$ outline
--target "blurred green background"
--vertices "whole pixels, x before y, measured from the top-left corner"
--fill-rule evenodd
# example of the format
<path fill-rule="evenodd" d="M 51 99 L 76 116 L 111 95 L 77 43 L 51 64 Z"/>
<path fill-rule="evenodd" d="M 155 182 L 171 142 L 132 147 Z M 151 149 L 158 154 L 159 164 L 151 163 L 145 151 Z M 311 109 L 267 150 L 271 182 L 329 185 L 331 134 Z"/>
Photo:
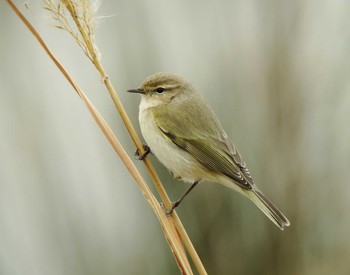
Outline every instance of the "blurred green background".
<path fill-rule="evenodd" d="M 325 1 L 252 0 L 230 1 L 169 1 L 153 0 L 111 1 L 105 0 L 100 8 L 96 37 L 105 67 L 138 131 L 137 120 L 139 97 L 125 93 L 127 89 L 137 87 L 148 75 L 161 71 L 177 73 L 189 79 L 210 102 L 227 132 L 241 151 L 255 180 L 264 192 L 289 218 L 292 225 L 283 232 L 276 227 L 248 200 L 224 187 L 210 183 L 202 183 L 179 207 L 178 212 L 209 274 L 350 274 L 350 237 L 349 201 L 350 197 L 350 2 L 345 0 Z M 3 0 L 0 7 L 0 275 L 113 274 L 179 274 L 178 269 L 156 217 L 133 180 L 104 137 L 75 93 L 28 31 Z M 29 1 L 30 10 L 26 10 L 21 1 L 16 1 L 37 28 L 53 51 L 103 114 L 131 156 L 134 151 L 134 147 L 97 73 L 68 34 L 54 28 L 49 16 L 40 8 L 41 1 Z M 152 157 L 166 188 L 174 200 L 188 187 L 184 183 L 173 180 L 166 170 Z M 136 163 L 144 175 L 149 179 L 142 163 Z"/>

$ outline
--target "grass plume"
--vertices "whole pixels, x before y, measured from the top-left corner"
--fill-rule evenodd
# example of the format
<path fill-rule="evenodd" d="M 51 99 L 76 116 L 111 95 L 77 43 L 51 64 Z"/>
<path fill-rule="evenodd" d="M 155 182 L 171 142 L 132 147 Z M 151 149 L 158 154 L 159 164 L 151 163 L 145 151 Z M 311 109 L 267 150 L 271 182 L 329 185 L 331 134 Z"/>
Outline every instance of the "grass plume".
<path fill-rule="evenodd" d="M 95 28 L 95 15 L 101 4 L 100 0 L 94 3 L 93 5 L 91 1 L 84 0 L 80 1 L 66 1 L 68 0 L 59 1 L 45 0 L 43 6 L 51 15 L 55 22 L 56 27 L 69 33 L 80 47 L 93 64 L 96 58 L 100 59 L 101 56 L 95 44 L 95 36 L 94 32 Z"/>

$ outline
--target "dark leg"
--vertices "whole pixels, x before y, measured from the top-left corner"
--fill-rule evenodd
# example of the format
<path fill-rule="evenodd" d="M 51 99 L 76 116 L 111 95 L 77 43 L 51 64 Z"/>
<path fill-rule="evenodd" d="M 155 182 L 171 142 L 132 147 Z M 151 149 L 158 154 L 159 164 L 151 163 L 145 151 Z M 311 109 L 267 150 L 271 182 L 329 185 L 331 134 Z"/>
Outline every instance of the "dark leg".
<path fill-rule="evenodd" d="M 164 203 L 162 206 L 164 207 L 165 211 L 165 212 L 167 216 L 171 215 L 175 208 L 179 206 L 179 205 L 182 201 L 194 188 L 200 181 L 195 181 L 185 193 L 176 201 L 172 203 L 172 206 L 170 210 L 167 210 L 164 206 Z"/>
<path fill-rule="evenodd" d="M 145 151 L 145 153 L 141 155 L 138 148 L 137 150 L 136 150 L 134 154 L 136 158 L 136 159 L 141 160 L 143 160 L 150 152 L 151 154 L 151 151 L 149 147 L 147 145 L 143 144 L 143 148 Z"/>

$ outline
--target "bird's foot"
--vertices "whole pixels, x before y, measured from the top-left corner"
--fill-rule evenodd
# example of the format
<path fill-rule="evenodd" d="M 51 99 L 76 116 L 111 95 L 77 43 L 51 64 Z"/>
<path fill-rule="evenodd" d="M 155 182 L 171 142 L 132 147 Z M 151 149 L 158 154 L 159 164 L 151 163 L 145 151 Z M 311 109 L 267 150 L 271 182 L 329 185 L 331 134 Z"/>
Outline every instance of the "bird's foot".
<path fill-rule="evenodd" d="M 139 160 L 143 160 L 150 152 L 151 154 L 151 151 L 149 147 L 147 145 L 143 144 L 143 148 L 145 152 L 142 154 L 141 154 L 139 149 L 136 149 L 135 153 L 134 154 L 135 158 Z"/>
<path fill-rule="evenodd" d="M 163 209 L 166 215 L 167 216 L 169 217 L 173 212 L 175 208 L 179 205 L 179 202 L 171 202 L 172 207 L 170 207 L 172 208 L 168 210 L 164 203 L 162 202 L 161 201 L 160 205 Z"/>

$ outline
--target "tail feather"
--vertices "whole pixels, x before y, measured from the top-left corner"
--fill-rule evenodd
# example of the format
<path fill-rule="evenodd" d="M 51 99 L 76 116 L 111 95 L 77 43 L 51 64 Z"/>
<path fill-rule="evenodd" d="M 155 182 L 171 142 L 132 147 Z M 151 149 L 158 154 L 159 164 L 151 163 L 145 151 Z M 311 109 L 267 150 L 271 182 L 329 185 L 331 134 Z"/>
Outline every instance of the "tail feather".
<path fill-rule="evenodd" d="M 253 189 L 254 190 L 245 191 L 248 198 L 254 202 L 264 213 L 266 216 L 270 218 L 272 222 L 273 222 L 282 230 L 286 227 L 290 225 L 289 221 L 278 208 L 269 201 L 259 190 Z"/>

